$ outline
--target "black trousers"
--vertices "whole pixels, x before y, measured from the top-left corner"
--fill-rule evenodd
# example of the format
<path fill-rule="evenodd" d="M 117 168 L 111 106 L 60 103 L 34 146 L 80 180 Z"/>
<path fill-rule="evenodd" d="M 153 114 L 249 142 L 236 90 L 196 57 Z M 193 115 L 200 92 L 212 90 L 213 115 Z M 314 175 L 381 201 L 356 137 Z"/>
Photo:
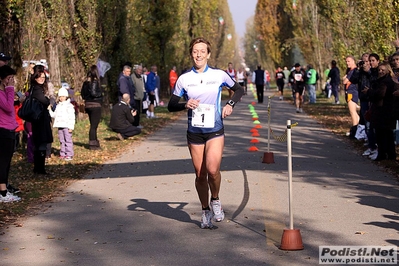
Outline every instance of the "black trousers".
<path fill-rule="evenodd" d="M 256 85 L 256 89 L 258 101 L 258 103 L 263 103 L 264 91 L 264 85 Z"/>
<path fill-rule="evenodd" d="M 137 135 L 141 133 L 141 129 L 138 128 L 133 125 L 121 130 L 119 129 L 114 131 L 121 134 L 125 139 L 132 136 Z"/>
<path fill-rule="evenodd" d="M 135 100 L 137 113 L 135 117 L 134 115 L 134 120 L 133 125 L 137 127 L 138 126 L 140 125 L 140 118 L 142 110 L 142 101 L 140 100 Z"/>
<path fill-rule="evenodd" d="M 1 149 L 0 156 L 0 183 L 3 184 L 8 184 L 8 180 L 10 167 L 13 154 L 14 153 L 15 141 L 14 139 L 6 138 L 0 138 L 0 145 Z"/>
<path fill-rule="evenodd" d="M 384 159 L 395 160 L 396 158 L 395 143 L 394 144 L 395 138 L 395 137 L 392 129 L 386 128 L 375 128 L 375 132 L 376 140 L 378 147 L 378 158 L 380 159 Z"/>
<path fill-rule="evenodd" d="M 95 107 L 93 108 L 86 108 L 85 110 L 89 117 L 90 124 L 89 137 L 89 141 L 97 140 L 97 129 L 101 119 L 101 107 Z"/>

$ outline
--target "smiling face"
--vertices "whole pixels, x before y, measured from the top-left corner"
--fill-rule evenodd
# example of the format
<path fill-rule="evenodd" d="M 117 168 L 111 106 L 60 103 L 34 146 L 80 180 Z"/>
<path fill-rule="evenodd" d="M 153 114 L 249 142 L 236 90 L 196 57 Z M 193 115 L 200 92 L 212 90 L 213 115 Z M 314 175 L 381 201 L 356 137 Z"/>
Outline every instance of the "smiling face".
<path fill-rule="evenodd" d="M 191 53 L 192 61 L 193 59 L 194 66 L 198 72 L 203 72 L 207 64 L 207 62 L 210 57 L 210 53 L 208 53 L 208 48 L 206 43 L 202 43 L 202 42 L 194 45 Z"/>
<path fill-rule="evenodd" d="M 37 83 L 41 85 L 44 84 L 45 80 L 46 77 L 44 73 L 41 73 L 41 75 L 39 77 L 35 79 Z"/>
<path fill-rule="evenodd" d="M 385 65 L 380 65 L 378 68 L 378 77 L 382 77 L 388 74 L 389 72 L 389 71 Z"/>
<path fill-rule="evenodd" d="M 346 60 L 347 67 L 351 69 L 355 68 L 356 66 L 355 60 L 351 57 L 347 57 Z"/>

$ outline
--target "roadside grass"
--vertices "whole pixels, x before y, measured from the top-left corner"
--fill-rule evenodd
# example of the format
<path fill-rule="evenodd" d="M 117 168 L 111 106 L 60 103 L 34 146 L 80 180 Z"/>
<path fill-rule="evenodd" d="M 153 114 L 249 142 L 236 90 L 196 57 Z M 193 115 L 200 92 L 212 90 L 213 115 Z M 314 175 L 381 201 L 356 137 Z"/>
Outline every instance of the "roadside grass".
<path fill-rule="evenodd" d="M 104 115 L 98 129 L 98 137 L 102 149 L 93 151 L 88 149 L 88 143 L 89 121 L 86 114 L 77 122 L 73 133 L 74 149 L 75 156 L 72 161 L 66 161 L 59 158 L 59 149 L 60 147 L 56 130 L 53 130 L 54 141 L 52 145 L 52 156 L 46 163 L 46 169 L 50 174 L 47 176 L 33 174 L 33 164 L 27 163 L 26 152 L 26 147 L 22 147 L 14 154 L 11 165 L 9 183 L 18 188 L 22 191 L 19 195 L 22 199 L 20 202 L 0 204 L 0 228 L 16 222 L 19 217 L 30 214 L 40 208 L 41 203 L 47 202 L 56 196 L 62 196 L 63 189 L 74 181 L 79 179 L 89 172 L 98 169 L 105 162 L 113 158 L 133 145 L 142 141 L 150 134 L 178 118 L 183 112 L 173 113 L 168 112 L 167 107 L 163 106 L 156 108 L 157 119 L 148 119 L 143 114 L 141 118 L 141 123 L 144 127 L 141 134 L 132 138 L 122 141 L 118 139 L 116 133 L 110 130 L 108 126 L 110 115 Z"/>

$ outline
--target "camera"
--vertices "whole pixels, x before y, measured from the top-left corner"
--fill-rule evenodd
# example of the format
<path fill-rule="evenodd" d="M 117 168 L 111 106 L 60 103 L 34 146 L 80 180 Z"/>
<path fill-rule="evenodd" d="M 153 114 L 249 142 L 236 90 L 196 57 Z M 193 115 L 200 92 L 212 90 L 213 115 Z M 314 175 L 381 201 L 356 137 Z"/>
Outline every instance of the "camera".
<path fill-rule="evenodd" d="M 357 63 L 357 67 L 359 67 L 359 68 L 364 66 L 365 62 L 362 60 Z"/>

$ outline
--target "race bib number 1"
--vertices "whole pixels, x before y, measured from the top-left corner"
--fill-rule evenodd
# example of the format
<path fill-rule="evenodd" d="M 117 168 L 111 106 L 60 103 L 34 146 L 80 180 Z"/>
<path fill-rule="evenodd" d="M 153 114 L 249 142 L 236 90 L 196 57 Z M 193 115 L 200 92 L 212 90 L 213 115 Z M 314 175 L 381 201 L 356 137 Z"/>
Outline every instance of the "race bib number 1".
<path fill-rule="evenodd" d="M 210 104 L 200 104 L 197 108 L 192 111 L 192 119 L 191 123 L 193 127 L 209 128 L 213 128 L 215 125 L 215 106 Z"/>

